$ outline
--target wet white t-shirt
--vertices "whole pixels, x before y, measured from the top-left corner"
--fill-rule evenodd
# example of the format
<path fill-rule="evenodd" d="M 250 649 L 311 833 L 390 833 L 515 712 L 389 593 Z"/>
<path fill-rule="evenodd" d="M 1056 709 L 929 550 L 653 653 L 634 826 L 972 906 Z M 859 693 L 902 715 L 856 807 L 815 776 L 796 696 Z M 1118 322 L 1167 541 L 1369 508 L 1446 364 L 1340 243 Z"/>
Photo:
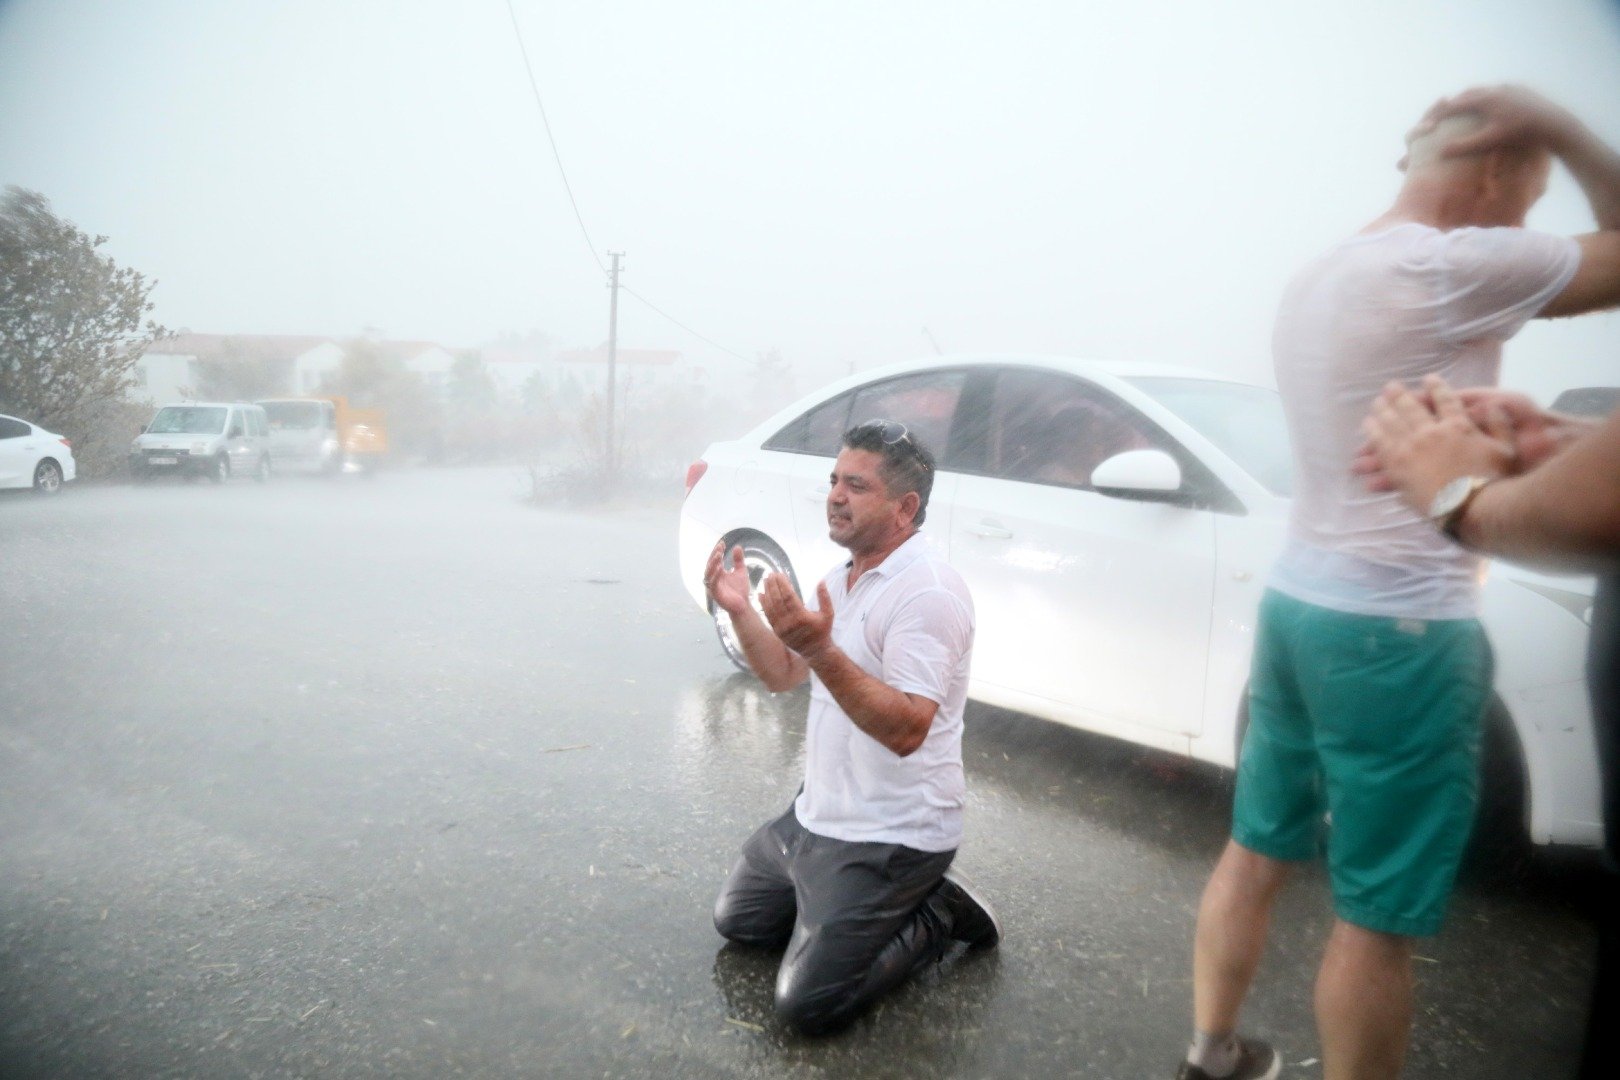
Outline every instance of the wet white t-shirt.
<path fill-rule="evenodd" d="M 959 574 L 917 533 L 848 587 L 849 563 L 838 566 L 825 579 L 834 613 L 832 641 L 863 670 L 897 690 L 926 697 L 939 705 L 922 747 L 902 758 L 854 725 L 813 671 L 807 720 L 805 781 L 794 807 L 800 823 L 811 832 L 845 841 L 894 843 L 929 852 L 952 851 L 960 845 L 965 787 L 961 754 L 961 739 L 974 631 L 974 614 L 970 594 Z M 807 606 L 818 607 L 818 597 L 812 592 Z"/>
<path fill-rule="evenodd" d="M 1273 338 L 1275 371 L 1289 425 L 1296 476 L 1288 545 L 1272 572 L 1271 586 L 1308 603 L 1356 613 L 1420 619 L 1467 618 L 1476 614 L 1479 561 L 1390 493 L 1373 494 L 1350 468 L 1362 440 L 1361 423 L 1387 381 L 1415 383 L 1430 372 L 1458 388 L 1496 384 L 1503 344 L 1563 290 L 1577 269 L 1580 249 L 1573 239 L 1517 228 L 1463 228 L 1447 231 L 1409 223 L 1346 240 L 1304 268 L 1291 282 L 1282 301 Z"/>

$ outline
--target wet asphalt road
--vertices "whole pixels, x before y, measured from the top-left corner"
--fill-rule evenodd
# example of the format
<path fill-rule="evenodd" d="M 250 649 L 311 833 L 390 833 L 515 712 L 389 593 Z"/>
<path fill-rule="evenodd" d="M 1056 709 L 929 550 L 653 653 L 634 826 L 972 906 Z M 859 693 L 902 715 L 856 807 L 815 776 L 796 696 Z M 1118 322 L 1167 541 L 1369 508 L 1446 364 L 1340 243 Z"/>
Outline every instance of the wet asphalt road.
<path fill-rule="evenodd" d="M 955 956 L 839 1036 L 814 1041 L 789 1035 L 770 1016 L 774 956 L 723 946 L 708 918 L 714 894 L 744 836 L 792 798 L 801 760 L 803 693 L 774 696 L 732 671 L 674 574 L 675 504 L 570 511 L 527 506 L 519 470 L 402 472 L 364 481 L 82 488 L 53 501 L 0 498 L 0 1076 L 1170 1077 L 1188 1038 L 1190 938 L 1198 892 L 1224 837 L 1230 792 L 1220 774 L 1013 714 L 970 706 L 968 840 L 957 862 L 996 902 L 1008 935 L 999 951 Z M 1419 1007 L 1409 1077 L 1554 1078 L 1570 1074 L 1582 1017 L 1592 941 L 1579 861 L 1495 859 L 1471 866 L 1444 934 L 1421 949 Z M 1309 991 L 1329 912 L 1321 876 L 1307 873 L 1286 893 L 1246 1025 L 1285 1049 L 1288 1076 L 1320 1076 Z"/>

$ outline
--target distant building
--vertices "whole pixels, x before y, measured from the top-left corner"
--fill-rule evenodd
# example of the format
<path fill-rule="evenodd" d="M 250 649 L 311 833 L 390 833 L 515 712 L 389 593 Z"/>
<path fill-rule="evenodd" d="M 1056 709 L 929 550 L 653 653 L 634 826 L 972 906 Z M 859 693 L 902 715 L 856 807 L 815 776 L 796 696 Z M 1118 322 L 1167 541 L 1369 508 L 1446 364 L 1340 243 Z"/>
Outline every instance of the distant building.
<path fill-rule="evenodd" d="M 280 385 L 274 394 L 315 395 L 341 370 L 346 355 L 353 349 L 367 349 L 417 375 L 428 389 L 441 396 L 449 390 L 459 354 L 479 357 L 500 398 L 516 403 L 537 395 L 558 404 L 574 404 L 606 391 L 607 347 L 552 351 L 537 342 L 508 339 L 479 350 L 456 351 L 430 341 L 389 340 L 372 334 L 344 340 L 312 336 L 201 334 L 187 332 L 153 344 L 136 363 L 137 383 L 131 398 L 155 405 L 194 398 L 199 394 L 200 366 L 210 362 L 254 364 Z M 701 368 L 684 364 L 680 351 L 620 348 L 616 358 L 618 392 L 630 399 L 647 390 L 703 385 L 707 373 Z"/>
<path fill-rule="evenodd" d="M 211 361 L 251 363 L 286 367 L 286 393 L 301 392 L 309 373 L 336 370 L 343 356 L 343 349 L 329 339 L 314 336 L 201 334 L 188 332 L 153 343 L 135 365 L 137 380 L 130 399 L 154 405 L 197 397 L 200 362 Z"/>

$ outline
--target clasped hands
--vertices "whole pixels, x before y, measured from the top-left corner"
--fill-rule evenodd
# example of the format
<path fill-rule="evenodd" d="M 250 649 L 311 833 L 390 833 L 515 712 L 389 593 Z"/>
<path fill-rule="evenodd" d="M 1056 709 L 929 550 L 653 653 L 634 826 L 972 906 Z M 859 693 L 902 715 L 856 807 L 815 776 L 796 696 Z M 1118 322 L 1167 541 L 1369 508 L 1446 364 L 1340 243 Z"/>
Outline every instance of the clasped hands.
<path fill-rule="evenodd" d="M 1352 466 L 1372 491 L 1395 491 L 1418 512 L 1426 513 L 1436 493 L 1449 481 L 1463 475 L 1493 478 L 1515 475 L 1542 462 L 1557 450 L 1556 421 L 1523 395 L 1487 388 L 1456 391 L 1438 376 L 1429 375 L 1418 390 L 1391 382 L 1376 400 L 1362 426 L 1366 441 Z"/>

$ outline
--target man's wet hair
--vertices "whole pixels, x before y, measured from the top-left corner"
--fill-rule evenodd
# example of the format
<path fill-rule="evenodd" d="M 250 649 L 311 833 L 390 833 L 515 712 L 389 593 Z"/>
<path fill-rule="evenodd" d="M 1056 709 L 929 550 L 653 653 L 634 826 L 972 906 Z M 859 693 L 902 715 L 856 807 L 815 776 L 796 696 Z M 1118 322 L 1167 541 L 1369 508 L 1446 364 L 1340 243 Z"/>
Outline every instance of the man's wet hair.
<path fill-rule="evenodd" d="M 897 421 L 877 419 L 859 424 L 845 432 L 841 444 L 847 448 L 872 452 L 880 455 L 879 474 L 891 497 L 900 497 L 909 492 L 916 492 L 920 500 L 912 525 L 919 527 L 923 524 L 934 478 L 935 462 L 933 455 L 905 425 Z"/>

